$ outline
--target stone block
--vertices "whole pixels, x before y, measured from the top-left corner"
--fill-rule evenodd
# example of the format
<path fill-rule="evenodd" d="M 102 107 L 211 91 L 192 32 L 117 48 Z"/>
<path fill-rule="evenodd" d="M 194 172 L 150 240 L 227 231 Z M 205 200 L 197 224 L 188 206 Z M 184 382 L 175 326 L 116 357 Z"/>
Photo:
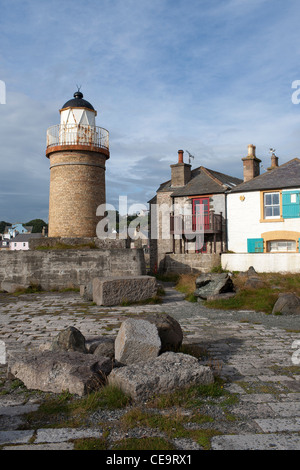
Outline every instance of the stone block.
<path fill-rule="evenodd" d="M 124 302 L 136 302 L 152 298 L 157 294 L 157 283 L 155 278 L 150 276 L 128 276 L 124 277 L 98 278 L 93 279 L 93 300 L 97 305 L 108 306 L 120 305 Z"/>
<path fill-rule="evenodd" d="M 2 281 L 1 284 L 1 290 L 8 293 L 12 293 L 25 289 L 29 287 L 29 284 L 23 285 L 21 284 L 23 283 L 18 283 L 11 281 Z"/>
<path fill-rule="evenodd" d="M 156 358 L 159 354 L 161 347 L 161 343 L 156 326 L 146 320 L 130 318 L 124 321 L 121 326 L 115 341 L 115 359 L 122 364 L 131 364 L 147 360 L 151 358 Z"/>
<path fill-rule="evenodd" d="M 198 359 L 192 356 L 186 354 L 170 352 L 166 352 L 154 359 L 141 363 L 125 366 L 117 369 L 113 369 L 108 378 L 108 383 L 112 384 L 119 387 L 126 393 L 130 395 L 134 400 L 141 401 L 150 399 L 153 395 L 163 393 L 170 393 L 179 388 L 183 388 L 192 385 L 207 385 L 214 382 L 213 374 L 210 368 L 206 366 L 200 365 Z"/>
<path fill-rule="evenodd" d="M 12 376 L 21 380 L 28 389 L 34 389 L 47 392 L 60 393 L 67 390 L 71 393 L 81 396 L 98 389 L 102 386 L 111 370 L 113 365 L 111 358 L 103 358 L 95 357 L 90 354 L 85 354 L 77 352 L 58 352 L 47 351 L 40 353 L 28 353 L 20 357 L 11 358 L 8 369 L 9 376 Z"/>
<path fill-rule="evenodd" d="M 226 273 L 205 273 L 200 275 L 196 280 L 196 289 L 194 295 L 202 299 L 207 299 L 209 296 L 221 294 L 234 291 L 234 286 L 230 275 Z"/>
<path fill-rule="evenodd" d="M 55 338 L 52 343 L 52 351 L 64 351 L 68 352 L 71 351 L 75 351 L 83 353 L 87 353 L 85 342 L 85 338 L 82 334 L 77 328 L 73 327 L 68 327 L 61 331 Z"/>
<path fill-rule="evenodd" d="M 177 352 L 182 344 L 183 338 L 183 332 L 180 325 L 178 321 L 173 318 L 172 316 L 164 314 L 148 314 L 141 318 L 153 323 L 156 327 L 161 341 L 161 348 L 160 353 L 164 352 L 169 351 Z"/>

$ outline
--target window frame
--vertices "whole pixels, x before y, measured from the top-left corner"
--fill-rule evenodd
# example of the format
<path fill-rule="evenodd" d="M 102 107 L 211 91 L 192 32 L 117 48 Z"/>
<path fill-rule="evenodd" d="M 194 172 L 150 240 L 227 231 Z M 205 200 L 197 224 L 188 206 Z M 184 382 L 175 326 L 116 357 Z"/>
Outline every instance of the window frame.
<path fill-rule="evenodd" d="M 283 222 L 284 220 L 282 216 L 282 191 L 280 190 L 265 190 L 267 191 L 262 191 L 260 192 L 261 214 L 260 222 Z M 266 196 L 272 194 L 278 194 L 279 196 L 279 204 L 272 204 L 268 206 L 271 207 L 279 206 L 279 215 L 277 216 L 271 215 L 273 216 L 266 216 L 265 214 L 265 210 L 266 206 L 265 201 Z"/>
<path fill-rule="evenodd" d="M 297 241 L 295 240 L 289 240 L 280 239 L 276 240 L 269 240 L 267 243 L 267 252 L 270 253 L 293 253 L 297 252 Z M 279 243 L 288 245 L 288 243 L 294 244 L 294 249 L 290 250 L 288 249 L 284 250 L 274 249 L 272 251 L 271 246 L 271 244 L 279 244 Z"/>

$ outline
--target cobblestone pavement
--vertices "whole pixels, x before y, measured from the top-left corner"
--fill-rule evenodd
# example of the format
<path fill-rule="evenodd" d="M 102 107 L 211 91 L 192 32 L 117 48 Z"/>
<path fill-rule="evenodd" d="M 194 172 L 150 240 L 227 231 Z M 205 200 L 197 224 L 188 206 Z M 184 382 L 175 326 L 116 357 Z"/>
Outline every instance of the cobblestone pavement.
<path fill-rule="evenodd" d="M 221 415 L 216 417 L 221 434 L 211 438 L 211 450 L 300 450 L 300 346 L 296 344 L 300 339 L 300 319 L 295 316 L 277 316 L 248 311 L 223 311 L 207 309 L 199 303 L 187 303 L 180 294 L 167 285 L 163 304 L 107 308 L 99 307 L 82 299 L 77 292 L 28 294 L 16 297 L 9 295 L 0 294 L 0 341 L 4 342 L 8 351 L 14 350 L 20 352 L 45 345 L 65 327 L 74 325 L 88 339 L 102 335 L 116 335 L 122 321 L 128 316 L 152 312 L 167 312 L 179 321 L 184 333 L 184 343 L 195 343 L 207 351 L 206 364 L 211 366 L 226 382 L 226 389 L 238 397 L 236 404 L 232 405 L 230 412 L 234 419 L 229 422 Z M 38 408 L 38 404 L 33 400 L 0 395 L 0 445 L 4 450 L 17 449 L 72 449 L 74 438 L 101 436 L 102 430 L 92 426 L 84 429 L 59 429 L 19 430 L 17 423 L 22 422 L 22 414 Z M 190 440 L 176 439 L 173 443 L 177 449 L 200 450 L 201 446 Z M 213 412 L 213 406 L 207 403 L 207 408 Z M 119 415 L 109 417 L 112 423 Z"/>

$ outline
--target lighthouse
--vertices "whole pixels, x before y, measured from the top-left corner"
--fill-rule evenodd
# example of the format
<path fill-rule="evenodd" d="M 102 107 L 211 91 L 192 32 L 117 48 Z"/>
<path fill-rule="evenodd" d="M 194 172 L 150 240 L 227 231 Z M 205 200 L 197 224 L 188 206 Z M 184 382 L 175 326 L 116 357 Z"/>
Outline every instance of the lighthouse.
<path fill-rule="evenodd" d="M 105 179 L 106 160 L 110 158 L 109 147 L 109 134 L 106 129 L 96 126 L 96 120 L 97 112 L 91 104 L 83 98 L 83 94 L 78 90 L 69 101 L 64 104 L 60 110 L 60 123 L 47 129 L 47 142 L 46 155 L 50 162 L 49 226 L 48 237 L 96 237 L 96 227 L 100 218 L 96 215 L 97 207 L 106 202 Z"/>

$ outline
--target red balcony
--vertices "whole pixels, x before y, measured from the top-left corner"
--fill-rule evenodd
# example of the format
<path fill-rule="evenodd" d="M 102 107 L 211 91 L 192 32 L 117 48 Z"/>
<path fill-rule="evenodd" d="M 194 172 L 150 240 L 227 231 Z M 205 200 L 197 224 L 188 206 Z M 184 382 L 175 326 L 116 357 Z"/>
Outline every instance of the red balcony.
<path fill-rule="evenodd" d="M 176 216 L 172 215 L 170 217 L 170 231 L 171 235 L 190 235 L 195 234 L 195 236 L 202 233 L 207 234 L 213 234 L 222 233 L 222 214 L 215 214 L 214 211 L 210 211 L 207 215 L 202 216 L 196 215 L 180 215 Z"/>

